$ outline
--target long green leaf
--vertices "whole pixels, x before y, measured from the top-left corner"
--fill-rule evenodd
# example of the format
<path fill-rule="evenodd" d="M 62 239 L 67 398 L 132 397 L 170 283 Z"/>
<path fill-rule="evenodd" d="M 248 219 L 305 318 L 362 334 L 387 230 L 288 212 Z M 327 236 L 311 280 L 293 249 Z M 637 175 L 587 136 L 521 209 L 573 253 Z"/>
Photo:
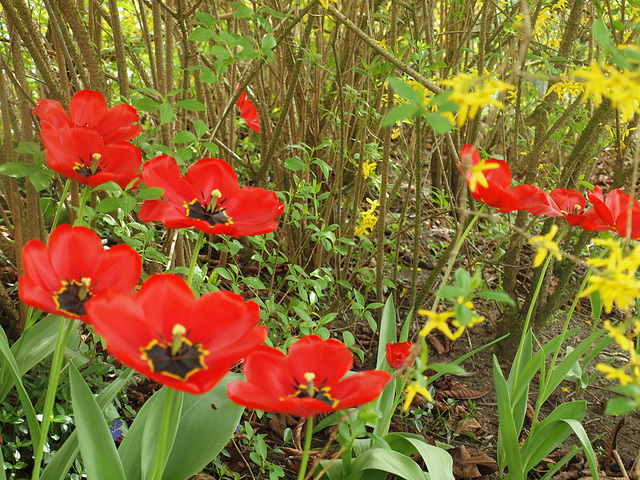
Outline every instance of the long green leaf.
<path fill-rule="evenodd" d="M 214 389 L 204 395 L 185 395 L 178 431 L 163 476 L 163 480 L 179 480 L 186 479 L 199 472 L 220 453 L 232 437 L 240 421 L 244 408 L 234 405 L 228 398 L 226 392 L 228 383 L 233 380 L 239 380 L 243 376 L 236 374 L 228 374 Z"/>
<path fill-rule="evenodd" d="M 23 334 L 20 338 L 11 348 L 21 375 L 23 375 L 41 361 L 52 352 L 55 347 L 56 340 L 59 327 L 60 317 L 52 315 L 48 315 L 43 319 L 37 322 L 33 327 Z M 14 384 L 7 370 L 2 369 L 2 373 L 0 383 L 0 398 L 4 398 Z"/>
<path fill-rule="evenodd" d="M 581 343 L 554 368 L 543 388 L 543 384 L 541 387 L 538 400 L 541 404 L 544 403 L 551 394 L 560 384 L 565 378 L 572 367 L 582 356 L 588 349 L 592 347 L 596 340 L 604 334 L 606 330 L 601 330 L 594 333 Z"/>
<path fill-rule="evenodd" d="M 73 364 L 69 364 L 69 374 L 75 421 L 83 462 L 89 478 L 99 480 L 123 480 L 127 479 L 110 432 L 101 409 L 86 383 Z"/>
<path fill-rule="evenodd" d="M 378 346 L 376 369 L 386 369 L 387 371 L 391 371 L 386 362 L 386 345 L 388 342 L 395 343 L 397 338 L 396 329 L 396 313 L 392 296 L 389 296 L 384 307 L 382 314 L 380 326 L 380 334 Z"/>
<path fill-rule="evenodd" d="M 398 450 L 403 443 L 410 446 L 411 450 L 411 454 L 416 453 L 420 454 L 427 467 L 430 478 L 441 480 L 454 480 L 453 471 L 453 460 L 449 453 L 443 449 L 426 443 L 423 437 L 407 433 L 392 433 L 384 437 L 393 450 Z"/>
<path fill-rule="evenodd" d="M 529 471 L 533 468 L 566 439 L 571 434 L 572 428 L 565 420 L 575 420 L 579 422 L 583 420 L 586 412 L 586 402 L 582 401 L 575 401 L 562 404 L 555 408 L 544 420 L 537 424 L 525 442 L 521 449 L 521 453 L 525 466 L 525 473 Z"/>
<path fill-rule="evenodd" d="M 496 356 L 494 354 L 493 359 L 494 384 L 495 386 L 498 406 L 499 424 L 499 454 L 501 447 L 509 469 L 509 473 L 517 480 L 524 480 L 523 463 L 518 440 L 518 433 L 515 425 L 508 386 L 498 363 Z M 502 469 L 505 465 L 500 465 Z"/>
<path fill-rule="evenodd" d="M 582 444 L 589 466 L 592 478 L 598 478 L 597 467 L 597 463 L 591 443 L 580 421 L 566 418 L 561 420 L 569 425 Z"/>
<path fill-rule="evenodd" d="M 173 391 L 171 392 L 168 387 L 164 387 L 153 396 L 159 397 L 150 413 L 142 435 L 141 458 L 142 478 L 146 479 L 153 473 L 155 458 L 161 428 L 168 428 L 167 447 L 167 454 L 169 453 L 175 439 L 178 429 L 184 396 L 184 392 Z M 173 396 L 173 400 L 170 405 L 169 424 L 164 423 L 168 420 L 165 417 L 165 404 L 171 394 Z M 162 467 L 166 466 L 166 459 L 163 458 L 164 465 Z"/>
<path fill-rule="evenodd" d="M 6 338 L 3 331 L 0 337 L 0 353 L 4 360 L 0 364 L 3 371 L 7 371 L 10 378 L 18 393 L 28 423 L 31 439 L 33 444 L 37 444 L 41 433 L 39 424 L 32 404 L 28 394 L 25 389 L 21 381 L 21 374 L 17 363 L 10 349 Z"/>
<path fill-rule="evenodd" d="M 40 480 L 63 480 L 66 476 L 69 469 L 80 451 L 78 440 L 77 432 L 75 429 L 65 442 L 55 454 L 40 476 Z M 122 388 L 127 384 L 133 373 L 133 370 L 127 369 L 95 398 L 101 410 L 105 409 Z"/>
<path fill-rule="evenodd" d="M 393 474 L 409 480 L 421 480 L 427 478 L 425 474 L 415 462 L 405 455 L 392 451 L 391 452 L 379 447 L 373 447 L 365 452 L 354 460 L 351 465 L 351 474 L 344 479 L 347 480 L 358 480 L 362 478 L 368 479 L 372 477 L 372 470 L 376 470 Z"/>

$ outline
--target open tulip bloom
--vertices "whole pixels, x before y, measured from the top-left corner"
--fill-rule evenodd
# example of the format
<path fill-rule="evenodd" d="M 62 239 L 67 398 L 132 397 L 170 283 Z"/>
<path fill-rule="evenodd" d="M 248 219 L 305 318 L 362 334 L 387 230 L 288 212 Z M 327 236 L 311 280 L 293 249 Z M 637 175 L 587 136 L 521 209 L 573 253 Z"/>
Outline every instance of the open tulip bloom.
<path fill-rule="evenodd" d="M 125 141 L 119 141 L 106 144 L 98 131 L 87 126 L 79 127 L 72 127 L 68 125 L 63 125 L 57 128 L 47 127 L 42 129 L 41 137 L 46 150 L 46 157 L 48 165 L 55 171 L 66 177 L 83 184 L 94 187 L 112 180 L 124 189 L 136 177 L 140 168 L 142 156 L 140 150 L 135 146 Z"/>
<path fill-rule="evenodd" d="M 317 336 L 312 335 L 302 338 L 290 347 L 288 356 L 274 348 L 262 346 L 245 359 L 244 370 L 247 380 L 232 382 L 228 385 L 228 397 L 234 402 L 249 408 L 273 412 L 283 412 L 307 418 L 319 413 L 332 412 L 358 406 L 376 399 L 392 376 L 387 371 L 371 370 L 356 373 L 343 379 L 352 366 L 353 359 L 350 350 L 342 343 L 334 339 L 323 340 Z"/>
<path fill-rule="evenodd" d="M 510 190 L 512 182 L 512 178 L 509 166 L 506 162 L 492 158 L 481 160 L 479 153 L 472 145 L 465 145 L 461 152 L 462 163 L 458 166 L 465 176 L 473 198 L 495 208 L 504 213 L 518 209 L 518 199 Z"/>
<path fill-rule="evenodd" d="M 163 200 L 145 200 L 139 213 L 140 218 L 145 221 L 160 220 L 167 228 L 181 228 L 194 227 L 206 233 L 215 234 L 226 234 L 236 237 L 269 233 L 276 229 L 278 224 L 276 220 L 281 214 L 285 205 L 277 199 L 275 192 L 253 187 L 240 188 L 237 177 L 232 167 L 223 160 L 208 158 L 199 161 L 192 165 L 184 176 L 180 175 L 180 170 L 175 160 L 166 155 L 152 159 L 144 165 L 142 176 L 147 187 L 159 187 L 164 189 Z"/>
<path fill-rule="evenodd" d="M 100 92 L 89 90 L 82 90 L 73 97 L 69 104 L 69 114 L 66 113 L 60 102 L 48 99 L 39 99 L 38 104 L 33 110 L 34 114 L 40 118 L 42 128 L 81 127 L 86 127 L 97 132 L 103 140 L 105 146 L 117 141 L 123 141 L 132 139 L 139 135 L 141 131 L 140 126 L 131 124 L 138 122 L 139 116 L 134 108 L 125 104 L 120 104 L 108 109 L 104 98 Z"/>
<path fill-rule="evenodd" d="M 118 245 L 105 250 L 98 235 L 86 227 L 74 227 L 64 224 L 57 227 L 51 234 L 47 246 L 38 240 L 30 240 L 23 249 L 23 257 L 25 273 L 19 280 L 19 295 L 22 301 L 29 305 L 50 313 L 87 322 L 86 306 L 96 294 L 106 289 L 128 294 L 132 292 L 139 280 L 141 269 L 141 261 L 139 255 L 128 246 Z"/>
<path fill-rule="evenodd" d="M 108 352 L 123 363 L 155 381 L 174 389 L 194 394 L 201 394 L 209 391 L 229 372 L 230 368 L 263 343 L 267 333 L 266 328 L 257 326 L 260 319 L 258 304 L 247 302 L 236 293 L 220 291 L 208 293 L 197 299 L 186 282 L 176 275 L 168 274 L 158 274 L 150 277 L 133 296 L 117 291 L 106 291 L 95 297 L 87 307 L 91 323 L 96 333 L 105 339 Z"/>

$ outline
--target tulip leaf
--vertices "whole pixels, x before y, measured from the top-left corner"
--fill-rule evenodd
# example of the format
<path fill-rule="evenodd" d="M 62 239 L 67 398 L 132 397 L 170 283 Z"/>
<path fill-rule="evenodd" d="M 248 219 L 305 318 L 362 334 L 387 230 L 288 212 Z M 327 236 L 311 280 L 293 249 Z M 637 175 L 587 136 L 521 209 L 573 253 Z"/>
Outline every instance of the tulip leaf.
<path fill-rule="evenodd" d="M 242 379 L 240 374 L 229 374 L 207 394 L 197 395 L 185 394 L 180 422 L 170 455 L 165 468 L 163 478 L 167 480 L 185 480 L 202 469 L 222 450 L 232 436 L 240 420 L 243 409 L 232 404 L 226 396 L 226 386 L 230 381 Z M 128 480 L 142 480 L 141 462 L 143 434 L 146 423 L 150 421 L 150 412 L 159 398 L 156 392 L 144 405 L 138 413 L 127 434 L 120 445 L 119 452 Z M 196 443 L 193 438 L 199 439 Z M 216 405 L 215 410 L 211 405 Z"/>
<path fill-rule="evenodd" d="M 9 347 L 4 331 L 0 329 L 0 355 L 3 359 L 0 364 L 3 371 L 8 370 L 9 374 L 18 393 L 27 421 L 31 435 L 32 443 L 36 444 L 40 435 L 40 426 L 30 399 L 21 381 L 22 374 L 14 357 Z"/>
<path fill-rule="evenodd" d="M 100 480 L 122 480 L 127 478 L 124 471 L 113 440 L 105 419 L 103 412 L 86 383 L 75 367 L 70 362 L 69 367 L 69 374 L 75 421 L 83 462 L 89 478 Z"/>
<path fill-rule="evenodd" d="M 380 334 L 378 346 L 376 369 L 385 369 L 386 363 L 386 347 L 387 343 L 395 343 L 397 338 L 396 335 L 396 312 L 392 296 L 389 296 L 383 310 L 380 325 Z M 386 370 L 391 372 L 391 369 L 387 366 Z"/>
<path fill-rule="evenodd" d="M 419 453 L 426 465 L 431 479 L 454 480 L 453 471 L 453 460 L 449 453 L 443 449 L 426 443 L 422 437 L 408 433 L 392 433 L 385 436 L 384 439 L 394 451 L 402 449 L 404 454 L 409 456 L 415 453 Z"/>
<path fill-rule="evenodd" d="M 223 449 L 232 437 L 240 421 L 244 408 L 235 405 L 227 398 L 227 385 L 230 381 L 243 379 L 241 375 L 229 373 L 213 390 L 205 394 L 197 395 L 185 394 L 183 408 L 178 431 L 163 476 L 164 480 L 185 480 L 199 472 Z M 193 442 L 196 437 L 198 442 Z"/>
<path fill-rule="evenodd" d="M 76 429 L 57 451 L 40 476 L 40 480 L 64 480 L 79 451 L 78 433 Z M 118 393 L 127 384 L 133 373 L 133 370 L 127 369 L 120 374 L 117 379 L 110 383 L 96 398 L 97 403 L 101 410 L 104 410 Z"/>
<path fill-rule="evenodd" d="M 169 452 L 173 444 L 178 429 L 183 402 L 184 393 L 164 387 L 152 396 L 157 398 L 150 411 L 142 433 L 141 452 L 141 470 L 143 479 L 156 478 L 157 471 L 163 471 L 166 464 L 166 458 L 155 459 L 158 446 L 158 441 L 162 429 L 167 428 L 167 448 L 166 452 Z"/>
<path fill-rule="evenodd" d="M 351 474 L 344 478 L 347 480 L 352 480 L 369 479 L 374 478 L 375 473 L 370 470 L 385 472 L 385 476 L 380 478 L 386 478 L 387 472 L 409 480 L 425 480 L 428 478 L 415 461 L 403 454 L 393 451 L 389 451 L 380 447 L 374 447 L 367 450 L 353 461 L 351 465 Z M 440 478 L 435 476 L 432 478 Z"/>

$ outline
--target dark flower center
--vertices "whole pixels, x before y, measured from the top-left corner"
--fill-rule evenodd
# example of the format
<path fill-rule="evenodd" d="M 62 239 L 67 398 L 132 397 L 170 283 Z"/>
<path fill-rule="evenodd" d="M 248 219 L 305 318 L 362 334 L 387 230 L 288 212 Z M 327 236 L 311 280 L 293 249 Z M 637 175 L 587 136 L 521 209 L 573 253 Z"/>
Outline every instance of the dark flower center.
<path fill-rule="evenodd" d="M 204 357 L 210 353 L 206 350 L 204 350 L 201 343 L 193 343 L 184 334 L 186 331 L 182 325 L 176 324 L 172 330 L 173 338 L 171 342 L 159 341 L 156 339 L 152 340 L 147 346 L 141 349 L 142 354 L 140 358 L 147 361 L 152 372 L 159 372 L 171 377 L 184 381 L 196 372 L 207 368 L 204 362 Z"/>
<path fill-rule="evenodd" d="M 308 372 L 305 375 L 306 383 L 302 383 L 294 378 L 296 383 L 293 385 L 296 390 L 296 392 L 288 397 L 313 398 L 324 403 L 332 408 L 336 408 L 339 402 L 339 400 L 332 397 L 330 393 L 330 387 L 324 386 L 326 379 L 322 382 L 319 388 L 314 385 L 315 374 Z"/>
<path fill-rule="evenodd" d="M 98 173 L 103 170 L 106 166 L 104 162 L 101 162 L 101 154 L 95 153 L 90 156 L 91 160 L 87 161 L 81 157 L 79 157 L 79 161 L 74 165 L 73 170 L 81 176 L 87 178 Z"/>
<path fill-rule="evenodd" d="M 227 199 L 226 198 L 219 201 L 221 195 L 220 191 L 216 189 L 211 194 L 210 202 L 204 205 L 195 198 L 190 202 L 185 202 L 186 216 L 193 219 L 202 220 L 208 223 L 212 226 L 219 225 L 228 225 L 233 223 L 231 218 L 226 213 L 226 208 L 223 206 Z"/>
<path fill-rule="evenodd" d="M 62 287 L 59 291 L 54 292 L 53 298 L 58 310 L 65 313 L 70 316 L 76 318 L 86 315 L 85 304 L 92 296 L 91 287 L 91 279 L 84 277 L 79 281 L 75 279 L 69 281 L 67 280 L 61 281 Z"/>

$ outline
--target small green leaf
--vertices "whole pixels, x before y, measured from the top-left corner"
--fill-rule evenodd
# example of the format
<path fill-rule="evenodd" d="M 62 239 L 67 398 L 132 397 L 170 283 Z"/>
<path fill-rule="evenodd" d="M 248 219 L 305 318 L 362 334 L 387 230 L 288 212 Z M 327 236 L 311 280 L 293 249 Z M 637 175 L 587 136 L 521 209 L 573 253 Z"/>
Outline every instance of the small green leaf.
<path fill-rule="evenodd" d="M 255 277 L 245 277 L 244 279 L 244 283 L 251 288 L 258 290 L 262 290 L 266 289 L 266 287 L 262 281 L 259 278 Z"/>
<path fill-rule="evenodd" d="M 421 107 L 417 105 L 408 103 L 406 104 L 402 104 L 395 107 L 387 113 L 381 124 L 382 127 L 390 126 L 403 120 L 415 118 L 421 111 Z"/>
<path fill-rule="evenodd" d="M 206 111 L 206 106 L 198 100 L 194 99 L 185 99 L 176 103 L 176 106 L 183 108 L 189 111 Z"/>
<path fill-rule="evenodd" d="M 625 397 L 617 397 L 612 399 L 607 403 L 605 411 L 606 415 L 624 415 L 632 413 L 636 408 L 637 404 L 633 399 Z"/>
<path fill-rule="evenodd" d="M 37 191 L 42 191 L 48 188 L 51 184 L 53 177 L 53 172 L 49 170 L 38 170 L 29 176 L 29 180 Z"/>
<path fill-rule="evenodd" d="M 284 163 L 284 167 L 292 171 L 298 171 L 304 169 L 306 165 L 304 161 L 298 158 L 294 157 L 291 157 L 286 159 Z"/>
<path fill-rule="evenodd" d="M 427 368 L 436 372 L 447 374 L 463 374 L 466 372 L 461 366 L 450 363 L 436 363 L 434 364 L 428 364 Z"/>
<path fill-rule="evenodd" d="M 174 121 L 175 117 L 172 105 L 168 101 L 164 101 L 159 107 L 160 113 L 160 121 L 161 125 Z"/>
<path fill-rule="evenodd" d="M 427 123 L 436 133 L 441 134 L 448 132 L 453 126 L 449 119 L 446 117 L 437 113 L 427 113 L 425 116 Z"/>
<path fill-rule="evenodd" d="M 30 163 L 6 162 L 0 166 L 0 174 L 16 178 L 24 177 L 33 173 L 38 169 L 34 164 Z"/>
<path fill-rule="evenodd" d="M 149 112 L 157 111 L 160 107 L 160 103 L 147 97 L 141 97 L 132 101 L 132 106 L 138 110 Z"/>
<path fill-rule="evenodd" d="M 267 34 L 262 37 L 261 42 L 261 48 L 263 52 L 266 51 L 270 51 L 277 46 L 277 43 L 275 38 L 273 34 Z"/>
<path fill-rule="evenodd" d="M 515 303 L 511 296 L 506 293 L 501 291 L 496 291 L 484 290 L 477 293 L 478 296 L 487 299 L 509 304 L 510 306 L 515 306 Z"/>
<path fill-rule="evenodd" d="M 41 153 L 41 148 L 37 143 L 33 142 L 21 142 L 15 147 L 14 152 L 20 154 L 29 154 L 33 155 Z"/>
<path fill-rule="evenodd" d="M 422 102 L 421 98 L 417 91 L 410 85 L 398 78 L 391 76 L 387 78 L 387 81 L 397 95 L 398 95 L 409 102 L 418 104 Z"/>
<path fill-rule="evenodd" d="M 157 187 L 148 187 L 140 190 L 135 197 L 135 198 L 139 200 L 145 200 L 160 199 L 164 192 L 164 189 Z"/>
<path fill-rule="evenodd" d="M 233 18 L 250 18 L 253 14 L 253 10 L 240 2 L 231 2 L 230 5 L 235 9 L 233 14 Z"/>
<path fill-rule="evenodd" d="M 187 143 L 195 141 L 198 138 L 191 132 L 187 131 L 183 130 L 183 131 L 178 132 L 175 136 L 172 141 L 174 143 Z"/>
<path fill-rule="evenodd" d="M 104 199 L 97 205 L 96 210 L 98 212 L 106 213 L 115 210 L 119 208 L 121 204 L 121 198 L 109 197 Z"/>
<path fill-rule="evenodd" d="M 196 42 L 202 42 L 207 41 L 214 38 L 214 34 L 209 30 L 205 28 L 201 27 L 196 27 L 191 33 L 188 37 L 188 41 L 189 40 Z"/>

